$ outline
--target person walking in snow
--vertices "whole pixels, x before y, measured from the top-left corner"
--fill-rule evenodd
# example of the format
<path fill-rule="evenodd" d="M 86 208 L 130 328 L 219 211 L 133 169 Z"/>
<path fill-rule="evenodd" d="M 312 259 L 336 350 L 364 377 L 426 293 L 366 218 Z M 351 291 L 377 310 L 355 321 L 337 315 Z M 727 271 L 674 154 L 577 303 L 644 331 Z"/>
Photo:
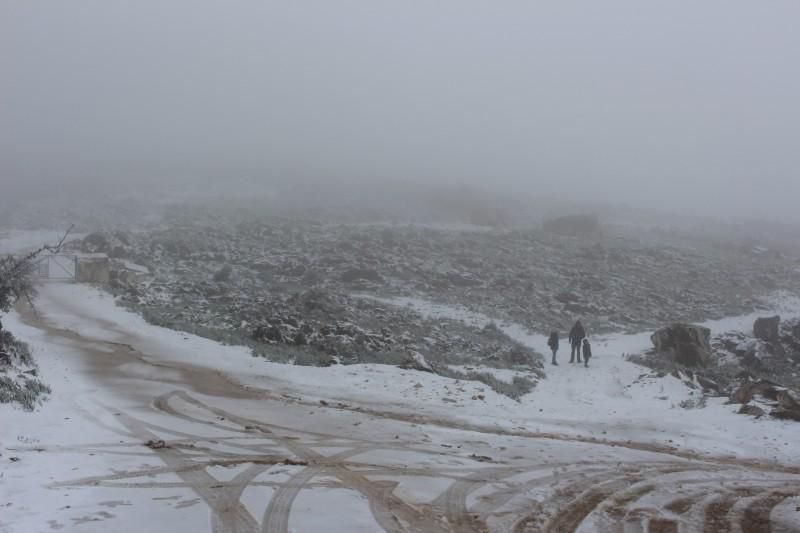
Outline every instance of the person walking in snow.
<path fill-rule="evenodd" d="M 557 365 L 556 358 L 556 354 L 558 350 L 559 346 L 559 337 L 557 331 L 553 330 L 551 333 L 548 341 L 548 345 L 552 351 L 552 365 Z"/>
<path fill-rule="evenodd" d="M 592 356 L 591 347 L 589 342 L 588 339 L 584 339 L 582 348 L 583 350 L 583 354 L 585 367 L 588 367 L 588 364 L 589 360 Z"/>
<path fill-rule="evenodd" d="M 581 344 L 586 335 L 585 331 L 579 319 L 570 330 L 569 339 L 571 346 L 571 357 L 569 363 L 574 363 L 576 354 L 577 354 L 577 362 L 581 364 Z"/>

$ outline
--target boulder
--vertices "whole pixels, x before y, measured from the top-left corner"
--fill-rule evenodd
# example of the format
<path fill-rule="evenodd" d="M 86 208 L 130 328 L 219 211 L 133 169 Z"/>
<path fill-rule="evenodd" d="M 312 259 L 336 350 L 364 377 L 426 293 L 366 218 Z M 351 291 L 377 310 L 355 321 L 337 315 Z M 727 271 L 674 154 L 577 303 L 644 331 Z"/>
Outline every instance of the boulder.
<path fill-rule="evenodd" d="M 744 414 L 757 417 L 758 418 L 764 415 L 765 411 L 761 408 L 754 405 L 744 404 L 737 413 Z"/>
<path fill-rule="evenodd" d="M 712 380 L 700 375 L 696 375 L 695 377 L 698 383 L 702 388 L 705 392 L 721 393 L 721 389 L 720 385 L 716 382 Z"/>
<path fill-rule="evenodd" d="M 434 373 L 434 369 L 427 361 L 422 354 L 415 351 L 410 351 L 405 361 L 400 366 L 400 368 Z"/>
<path fill-rule="evenodd" d="M 749 381 L 741 385 L 732 395 L 731 400 L 735 403 L 748 404 L 753 397 L 758 396 L 771 401 L 777 401 L 779 395 L 783 390 L 783 388 L 772 382 L 765 380 L 760 380 L 756 381 Z"/>
<path fill-rule="evenodd" d="M 754 337 L 772 343 L 779 341 L 779 336 L 780 316 L 776 315 L 771 317 L 760 317 L 755 320 L 753 328 Z"/>
<path fill-rule="evenodd" d="M 776 418 L 787 420 L 800 421 L 800 403 L 792 397 L 788 391 L 783 390 L 778 392 L 777 399 L 778 406 L 770 412 L 770 415 Z"/>
<path fill-rule="evenodd" d="M 710 330 L 705 327 L 681 323 L 676 323 L 660 329 L 651 336 L 651 340 L 657 352 L 671 355 L 676 363 L 691 367 L 704 367 L 708 365 L 711 357 L 710 336 Z"/>
<path fill-rule="evenodd" d="M 782 390 L 778 392 L 777 397 L 778 406 L 784 409 L 795 411 L 800 411 L 800 404 L 791 395 L 787 390 Z"/>

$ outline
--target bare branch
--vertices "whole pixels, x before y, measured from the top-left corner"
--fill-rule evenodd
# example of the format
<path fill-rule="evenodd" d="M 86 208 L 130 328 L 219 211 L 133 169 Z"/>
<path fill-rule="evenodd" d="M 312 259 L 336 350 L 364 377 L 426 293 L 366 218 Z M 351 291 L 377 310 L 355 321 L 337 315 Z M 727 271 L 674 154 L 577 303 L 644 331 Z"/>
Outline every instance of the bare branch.
<path fill-rule="evenodd" d="M 74 228 L 74 224 L 72 224 L 67 230 L 55 246 L 45 245 L 42 247 L 42 251 L 46 250 L 51 252 L 56 253 L 60 252 L 68 236 Z"/>
<path fill-rule="evenodd" d="M 12 256 L 0 257 L 0 312 L 7 312 L 16 301 L 24 298 L 33 306 L 33 298 L 36 293 L 31 278 L 34 268 L 33 260 L 42 252 L 59 253 L 75 225 L 71 225 L 57 243 L 53 245 L 46 244 L 35 250 L 30 252 L 19 258 L 15 258 Z"/>

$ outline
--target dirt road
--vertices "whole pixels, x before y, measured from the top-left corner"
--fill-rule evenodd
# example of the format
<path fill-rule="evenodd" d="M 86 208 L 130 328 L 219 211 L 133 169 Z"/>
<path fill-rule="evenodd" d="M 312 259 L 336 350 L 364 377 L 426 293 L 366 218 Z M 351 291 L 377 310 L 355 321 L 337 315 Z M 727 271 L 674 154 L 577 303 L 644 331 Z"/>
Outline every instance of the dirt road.
<path fill-rule="evenodd" d="M 379 389 L 370 406 L 306 400 L 303 391 L 265 390 L 245 387 L 220 371 L 173 361 L 169 354 L 154 352 L 150 342 L 96 316 L 83 316 L 104 332 L 115 332 L 114 339 L 74 332 L 43 308 L 39 316 L 23 310 L 24 322 L 43 333 L 53 346 L 62 346 L 81 359 L 69 361 L 70 371 L 86 373 L 97 388 L 90 401 L 83 399 L 79 417 L 109 437 L 68 445 L 57 442 L 21 443 L 12 451 L 25 458 L 25 454 L 55 454 L 80 464 L 100 464 L 92 474 L 40 480 L 46 491 L 80 495 L 90 488 L 98 509 L 71 517 L 68 510 L 47 520 L 51 530 L 118 530 L 117 521 L 139 517 L 142 531 L 184 531 L 183 516 L 206 515 L 204 528 L 215 533 L 268 533 L 330 531 L 446 532 L 693 531 L 796 531 L 800 493 L 800 475 L 793 467 L 724 458 L 702 457 L 644 443 L 618 442 L 525 431 L 499 431 L 382 408 Z M 23 531 L 0 517 L 0 530 Z M 124 517 L 117 508 L 131 508 Z"/>

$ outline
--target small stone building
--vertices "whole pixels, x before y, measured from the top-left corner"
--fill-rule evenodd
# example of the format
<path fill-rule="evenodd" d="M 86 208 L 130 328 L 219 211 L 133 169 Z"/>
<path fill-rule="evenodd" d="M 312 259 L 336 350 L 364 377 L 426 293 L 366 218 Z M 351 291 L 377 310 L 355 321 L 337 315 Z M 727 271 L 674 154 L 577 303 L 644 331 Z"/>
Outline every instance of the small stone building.
<path fill-rule="evenodd" d="M 96 253 L 82 253 L 76 255 L 75 280 L 81 283 L 89 283 L 108 284 L 110 279 L 110 259 L 106 254 Z"/>

